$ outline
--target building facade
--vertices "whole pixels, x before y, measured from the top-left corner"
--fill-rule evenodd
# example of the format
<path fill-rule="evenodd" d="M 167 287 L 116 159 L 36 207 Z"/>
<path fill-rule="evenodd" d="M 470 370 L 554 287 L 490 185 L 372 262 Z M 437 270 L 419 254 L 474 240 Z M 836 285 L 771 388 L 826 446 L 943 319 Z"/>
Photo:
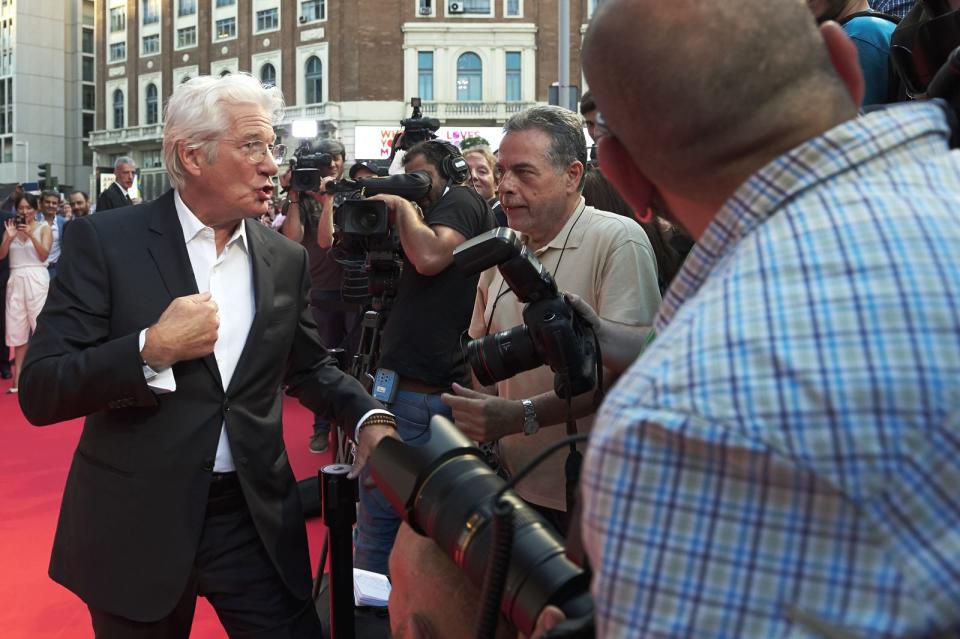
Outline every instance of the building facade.
<path fill-rule="evenodd" d="M 97 98 L 100 105 L 91 141 L 96 165 L 107 172 L 118 155 L 130 155 L 139 163 L 144 198 L 154 198 L 167 188 L 160 148 L 163 102 L 176 85 L 197 74 L 221 74 L 245 71 L 282 89 L 287 107 L 277 134 L 290 146 L 290 124 L 297 119 L 317 120 L 321 131 L 344 142 L 349 159 L 384 157 L 401 118 L 410 117 L 409 99 L 420 96 L 425 116 L 441 119 L 441 135 L 455 142 L 466 135 L 495 135 L 509 115 L 536 102 L 547 102 L 549 87 L 557 78 L 558 0 L 96 0 L 97 32 Z M 598 0 L 570 0 L 571 84 L 580 85 L 579 52 L 583 28 Z"/>
<path fill-rule="evenodd" d="M 87 143 L 88 134 L 94 127 L 96 106 L 95 75 L 95 0 L 0 0 L 0 183 L 35 181 L 38 177 L 38 165 L 48 163 L 61 184 L 87 189 L 93 158 Z"/>

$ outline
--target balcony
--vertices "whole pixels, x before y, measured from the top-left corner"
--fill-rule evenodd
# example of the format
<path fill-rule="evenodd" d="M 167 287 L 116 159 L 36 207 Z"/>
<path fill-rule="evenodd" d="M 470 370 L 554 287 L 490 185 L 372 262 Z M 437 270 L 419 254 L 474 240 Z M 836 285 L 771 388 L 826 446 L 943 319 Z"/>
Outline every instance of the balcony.
<path fill-rule="evenodd" d="M 505 122 L 509 117 L 529 107 L 536 105 L 536 102 L 487 102 L 459 101 L 457 102 L 423 102 L 422 109 L 424 116 L 437 118 L 442 121 L 459 120 L 487 120 L 499 123 Z"/>
<path fill-rule="evenodd" d="M 159 124 L 126 128 L 90 131 L 89 144 L 91 148 L 95 148 L 114 145 L 127 146 L 140 143 L 158 143 L 162 140 L 163 127 Z"/>

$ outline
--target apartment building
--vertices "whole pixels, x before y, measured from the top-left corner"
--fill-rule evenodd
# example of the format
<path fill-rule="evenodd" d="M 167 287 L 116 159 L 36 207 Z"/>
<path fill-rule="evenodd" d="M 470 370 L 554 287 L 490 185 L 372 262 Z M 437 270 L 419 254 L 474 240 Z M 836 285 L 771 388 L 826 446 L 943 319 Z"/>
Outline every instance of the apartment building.
<path fill-rule="evenodd" d="M 96 0 L 97 32 L 97 120 L 90 140 L 96 166 L 108 171 L 116 157 L 129 154 L 139 163 L 144 198 L 157 197 L 167 186 L 160 149 L 163 102 L 176 85 L 197 74 L 222 74 L 246 71 L 282 89 L 287 107 L 276 132 L 289 146 L 292 121 L 312 118 L 323 132 L 343 141 L 349 158 L 378 158 L 389 154 L 389 143 L 402 118 L 409 117 L 409 99 L 421 97 L 425 116 L 441 119 L 441 135 L 454 142 L 470 134 L 499 139 L 499 128 L 509 115 L 533 103 L 546 102 L 557 73 L 558 0 Z M 598 0 L 570 0 L 571 84 L 582 84 L 578 60 L 583 30 Z"/>
<path fill-rule="evenodd" d="M 88 134 L 94 127 L 96 105 L 95 74 L 95 0 L 0 0 L 0 182 L 35 181 L 38 176 L 38 165 L 48 163 L 61 184 L 87 188 L 93 157 L 87 143 Z"/>

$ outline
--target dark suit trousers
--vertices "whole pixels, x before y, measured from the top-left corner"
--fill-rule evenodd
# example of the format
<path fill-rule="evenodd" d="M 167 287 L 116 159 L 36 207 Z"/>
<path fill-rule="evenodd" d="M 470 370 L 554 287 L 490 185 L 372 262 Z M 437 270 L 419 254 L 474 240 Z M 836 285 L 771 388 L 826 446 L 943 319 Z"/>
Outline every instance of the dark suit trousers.
<path fill-rule="evenodd" d="M 304 601 L 296 599 L 287 590 L 264 548 L 250 515 L 235 474 L 214 475 L 204 526 L 194 566 L 184 594 L 170 615 L 156 622 L 146 623 L 135 621 L 90 608 L 94 631 L 98 639 L 185 639 L 189 636 L 198 595 L 208 598 L 230 638 L 304 639 L 320 637 L 320 623 L 312 600 Z"/>

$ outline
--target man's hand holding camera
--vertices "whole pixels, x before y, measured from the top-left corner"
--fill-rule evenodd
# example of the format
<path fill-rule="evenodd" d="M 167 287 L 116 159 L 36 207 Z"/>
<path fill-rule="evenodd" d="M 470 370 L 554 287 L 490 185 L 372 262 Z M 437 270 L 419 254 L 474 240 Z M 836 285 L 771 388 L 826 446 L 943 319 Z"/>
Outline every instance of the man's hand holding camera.
<path fill-rule="evenodd" d="M 510 400 L 469 389 L 455 383 L 452 387 L 454 394 L 444 393 L 441 397 L 442 401 L 452 409 L 455 423 L 466 436 L 477 442 L 488 442 L 495 441 L 507 435 L 522 432 L 524 413 L 520 400 Z"/>
<path fill-rule="evenodd" d="M 398 196 L 386 194 L 378 194 L 368 199 L 382 201 L 386 204 L 390 222 L 397 229 L 404 252 L 410 262 L 421 275 L 430 276 L 439 274 L 453 262 L 453 250 L 466 240 L 463 234 L 445 225 L 429 225 L 425 223 L 423 210 L 418 205 Z"/>

